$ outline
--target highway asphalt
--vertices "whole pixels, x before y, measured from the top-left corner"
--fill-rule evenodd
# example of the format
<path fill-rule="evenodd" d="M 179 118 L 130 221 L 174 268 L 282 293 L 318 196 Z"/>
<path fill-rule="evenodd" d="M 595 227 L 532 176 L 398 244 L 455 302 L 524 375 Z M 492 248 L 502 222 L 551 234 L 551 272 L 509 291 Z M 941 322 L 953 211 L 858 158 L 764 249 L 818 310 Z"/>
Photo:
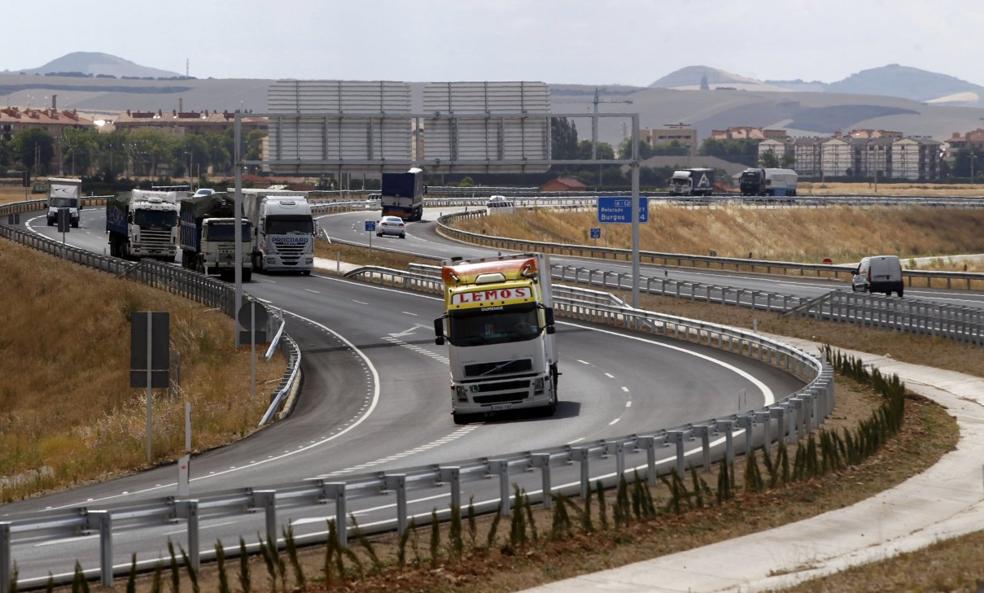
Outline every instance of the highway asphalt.
<path fill-rule="evenodd" d="M 560 407 L 554 418 L 504 417 L 456 427 L 450 418 L 446 348 L 433 345 L 431 320 L 440 314 L 441 302 L 430 297 L 323 276 L 256 276 L 248 292 L 288 311 L 288 329 L 303 349 L 304 385 L 292 416 L 238 443 L 193 458 L 192 494 L 249 486 L 264 487 L 318 477 L 348 476 L 554 446 L 649 431 L 760 406 L 799 388 L 799 381 L 762 363 L 699 346 L 587 324 L 560 323 L 557 339 L 561 357 Z M 0 507 L 0 520 L 36 511 L 136 502 L 175 494 L 176 469 L 171 465 L 138 474 Z M 92 567 L 98 558 L 96 542 L 88 536 L 15 544 L 14 555 L 23 578 L 70 570 L 75 558 Z M 116 536 L 115 561 L 125 563 L 133 550 L 143 559 L 163 553 L 167 537 L 181 539 L 182 525 L 159 525 L 122 531 Z M 217 537 L 229 542 L 262 530 L 262 513 L 244 517 L 204 520 L 202 542 L 207 548 Z M 102 208 L 83 210 L 82 225 L 67 235 L 67 242 L 99 253 L 105 248 Z M 468 250 L 436 239 L 426 223 L 410 225 L 408 251 Z M 293 509 L 280 520 L 293 522 L 299 534 L 324 530 L 325 506 Z M 374 498 L 349 501 L 362 521 L 381 520 L 387 508 Z M 358 213 L 321 219 L 330 234 L 365 217 Z M 492 480 L 469 485 L 465 496 L 494 497 L 497 487 Z M 27 225 L 41 235 L 61 238 L 41 217 L 24 216 Z M 426 497 L 411 504 L 412 511 L 424 513 L 447 502 Z M 398 238 L 384 242 L 404 245 Z"/>

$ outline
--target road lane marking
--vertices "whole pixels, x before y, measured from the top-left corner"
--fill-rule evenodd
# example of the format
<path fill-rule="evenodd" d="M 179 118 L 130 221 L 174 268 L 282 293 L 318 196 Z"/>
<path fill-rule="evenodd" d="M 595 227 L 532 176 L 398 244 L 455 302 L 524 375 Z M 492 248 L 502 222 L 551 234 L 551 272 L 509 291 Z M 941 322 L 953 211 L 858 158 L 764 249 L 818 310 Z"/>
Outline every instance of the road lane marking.
<path fill-rule="evenodd" d="M 370 303 L 354 299 L 351 301 L 361 305 L 367 305 Z"/>
<path fill-rule="evenodd" d="M 420 316 L 416 313 L 415 313 L 407 311 L 401 311 L 401 313 L 411 316 L 418 317 L 416 316 Z"/>
<path fill-rule="evenodd" d="M 608 372 L 605 372 L 604 374 L 607 378 L 612 379 L 614 379 L 614 375 Z"/>
<path fill-rule="evenodd" d="M 614 425 L 620 421 L 621 417 L 617 418 L 608 423 L 609 426 L 613 426 Z"/>
<path fill-rule="evenodd" d="M 629 392 L 629 388 L 626 386 L 621 386 L 621 390 L 624 392 L 628 393 Z"/>
<path fill-rule="evenodd" d="M 319 291 L 307 288 L 304 289 L 304 290 L 310 293 L 317 294 L 321 294 Z"/>
<path fill-rule="evenodd" d="M 584 365 L 589 365 L 591 364 L 587 361 L 579 359 L 577 359 L 577 362 L 580 363 Z"/>

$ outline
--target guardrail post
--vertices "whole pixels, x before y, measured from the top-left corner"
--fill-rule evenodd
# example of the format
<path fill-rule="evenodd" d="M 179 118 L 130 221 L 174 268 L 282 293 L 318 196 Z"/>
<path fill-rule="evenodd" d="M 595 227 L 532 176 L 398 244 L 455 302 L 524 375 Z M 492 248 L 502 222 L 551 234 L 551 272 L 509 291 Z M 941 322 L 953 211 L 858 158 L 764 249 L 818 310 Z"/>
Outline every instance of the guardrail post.
<path fill-rule="evenodd" d="M 771 454 L 772 430 L 772 419 L 774 416 L 771 409 L 756 414 L 756 419 L 762 423 L 764 428 L 762 446 L 766 453 Z"/>
<path fill-rule="evenodd" d="M 334 502 L 335 508 L 335 523 L 337 538 L 337 544 L 342 548 L 348 548 L 347 523 L 346 482 L 324 482 L 321 484 L 322 492 L 322 501 L 326 502 L 330 500 Z"/>
<path fill-rule="evenodd" d="M 579 463 L 580 475 L 580 495 L 582 499 L 586 499 L 591 496 L 590 482 L 589 453 L 589 449 L 585 447 L 571 449 L 571 458 Z"/>
<path fill-rule="evenodd" d="M 112 518 L 110 512 L 106 510 L 93 510 L 87 512 L 87 521 L 91 529 L 94 526 L 99 531 L 100 553 L 99 552 L 100 580 L 101 584 L 107 587 L 113 587 Z"/>
<path fill-rule="evenodd" d="M 500 500 L 499 515 L 502 517 L 510 517 L 511 511 L 509 485 L 508 462 L 505 460 L 494 460 L 489 462 L 489 467 L 490 473 L 498 476 L 499 480 L 499 492 Z"/>
<path fill-rule="evenodd" d="M 733 464 L 735 455 L 733 437 L 734 420 L 722 420 L 716 422 L 716 429 L 724 433 L 725 437 L 725 460 L 728 465 Z"/>
<path fill-rule="evenodd" d="M 200 538 L 198 506 L 198 499 L 189 499 L 175 502 L 178 517 L 186 519 L 187 540 L 189 561 L 193 569 L 198 570 L 200 566 Z"/>
<path fill-rule="evenodd" d="M 694 433 L 701 439 L 702 457 L 702 464 L 705 471 L 710 471 L 711 467 L 710 437 L 711 427 L 707 425 L 699 425 L 693 427 Z"/>
<path fill-rule="evenodd" d="M 686 432 L 679 430 L 671 430 L 666 432 L 668 441 L 676 445 L 675 462 L 675 470 L 679 477 L 684 477 L 686 468 L 685 465 L 685 444 Z"/>
<path fill-rule="evenodd" d="M 11 538 L 11 522 L 0 522 L 0 593 L 9 593 L 9 589 L 11 584 L 12 570 L 12 554 L 11 549 L 12 545 Z"/>
<path fill-rule="evenodd" d="M 787 430 L 787 408 L 782 405 L 778 405 L 769 410 L 771 417 L 777 418 L 776 442 L 785 437 Z M 771 455 L 771 438 L 766 445 L 766 449 Z"/>
<path fill-rule="evenodd" d="M 624 449 L 624 442 L 620 441 L 608 443 L 607 442 L 605 450 L 606 454 L 614 454 L 616 459 L 616 478 L 622 478 L 625 472 Z"/>
<path fill-rule="evenodd" d="M 754 445 L 753 438 L 753 433 L 755 422 L 755 414 L 749 414 L 738 418 L 739 425 L 745 432 L 745 443 L 744 454 L 749 455 L 753 449 Z"/>
<path fill-rule="evenodd" d="M 807 423 L 805 402 L 803 396 L 795 396 L 786 400 L 790 405 L 793 416 L 791 420 L 791 432 L 797 439 L 807 431 Z"/>
<path fill-rule="evenodd" d="M 551 479 L 550 460 L 551 456 L 548 454 L 535 454 L 531 456 L 531 463 L 534 467 L 538 467 L 541 471 L 541 483 L 543 504 L 544 508 L 552 508 L 552 496 L 551 498 L 552 490 Z"/>
<path fill-rule="evenodd" d="M 253 490 L 253 506 L 256 508 L 263 508 L 265 515 L 265 523 L 266 537 L 268 542 L 277 542 L 276 499 L 276 490 Z"/>
<path fill-rule="evenodd" d="M 405 474 L 392 474 L 383 477 L 383 487 L 388 490 L 394 490 L 396 494 L 397 524 L 398 534 L 402 536 L 406 530 L 407 524 L 407 505 L 406 478 Z"/>
<path fill-rule="evenodd" d="M 656 457 L 655 452 L 656 438 L 651 436 L 641 437 L 637 440 L 637 446 L 641 444 L 646 453 L 646 477 L 647 483 L 651 486 L 655 485 L 657 481 L 656 470 Z"/>
<path fill-rule="evenodd" d="M 449 467 L 439 467 L 439 477 L 441 481 L 450 484 L 451 507 L 461 508 L 460 470 L 456 465 Z"/>

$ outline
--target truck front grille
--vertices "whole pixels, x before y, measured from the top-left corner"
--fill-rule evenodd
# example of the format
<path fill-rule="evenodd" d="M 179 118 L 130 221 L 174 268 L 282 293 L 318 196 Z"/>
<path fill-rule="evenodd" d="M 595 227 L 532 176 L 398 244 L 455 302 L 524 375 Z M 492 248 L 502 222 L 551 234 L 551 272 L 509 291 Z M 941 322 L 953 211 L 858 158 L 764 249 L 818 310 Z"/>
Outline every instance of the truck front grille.
<path fill-rule="evenodd" d="M 473 398 L 476 403 L 481 404 L 490 404 L 520 401 L 526 399 L 528 395 L 528 392 L 524 391 L 481 396 L 477 396 Z"/>
<path fill-rule="evenodd" d="M 284 240 L 274 238 L 273 243 L 280 258 L 282 263 L 286 265 L 295 265 L 299 263 L 305 251 L 307 244 L 306 240 L 302 243 L 292 240 Z"/>
<path fill-rule="evenodd" d="M 512 361 L 503 361 L 465 365 L 464 369 L 466 376 L 492 376 L 532 371 L 532 359 L 519 359 Z"/>
<path fill-rule="evenodd" d="M 170 230 L 150 230 L 142 229 L 140 232 L 140 243 L 147 248 L 170 248 L 173 244 Z"/>
<path fill-rule="evenodd" d="M 487 383 L 479 384 L 474 386 L 479 393 L 486 392 L 508 390 L 524 389 L 524 390 L 529 388 L 529 380 L 518 380 L 516 381 L 505 381 L 494 383 Z"/>

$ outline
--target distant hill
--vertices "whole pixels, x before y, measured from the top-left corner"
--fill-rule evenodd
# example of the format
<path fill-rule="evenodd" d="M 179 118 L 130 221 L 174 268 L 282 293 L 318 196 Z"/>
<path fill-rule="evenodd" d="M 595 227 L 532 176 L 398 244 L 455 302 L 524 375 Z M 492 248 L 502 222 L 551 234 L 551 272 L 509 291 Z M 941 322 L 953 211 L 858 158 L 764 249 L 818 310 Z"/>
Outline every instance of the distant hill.
<path fill-rule="evenodd" d="M 839 81 L 830 83 L 826 89 L 830 92 L 890 96 L 922 101 L 928 101 L 967 92 L 976 94 L 979 101 L 984 95 L 984 89 L 980 86 L 952 76 L 895 64 L 864 70 Z"/>
<path fill-rule="evenodd" d="M 40 67 L 21 71 L 29 74 L 76 73 L 95 76 L 101 75 L 118 77 L 155 78 L 162 78 L 181 77 L 179 73 L 139 65 L 133 62 L 110 54 L 95 52 L 73 52 L 53 60 Z"/>
<path fill-rule="evenodd" d="M 968 106 L 984 106 L 984 87 L 952 76 L 896 64 L 863 70 L 839 81 L 831 82 L 795 80 L 768 80 L 762 81 L 702 65 L 685 67 L 666 75 L 650 85 L 651 88 L 667 88 L 677 90 L 699 90 L 702 78 L 706 77 L 710 89 L 733 88 L 737 90 L 761 91 L 810 92 L 866 95 L 902 98 L 916 101 Z"/>

